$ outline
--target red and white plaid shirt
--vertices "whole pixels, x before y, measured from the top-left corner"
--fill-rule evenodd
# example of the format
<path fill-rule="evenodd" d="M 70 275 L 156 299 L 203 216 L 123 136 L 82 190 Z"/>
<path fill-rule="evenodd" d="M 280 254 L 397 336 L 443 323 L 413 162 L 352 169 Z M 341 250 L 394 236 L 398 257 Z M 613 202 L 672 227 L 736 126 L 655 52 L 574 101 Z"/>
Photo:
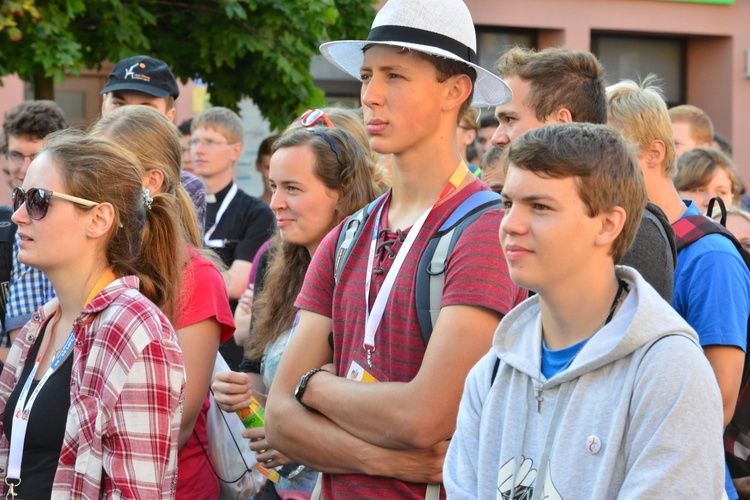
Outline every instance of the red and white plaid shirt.
<path fill-rule="evenodd" d="M 174 498 L 177 475 L 177 447 L 184 394 L 183 358 L 172 326 L 158 308 L 138 291 L 138 279 L 131 275 L 114 281 L 86 305 L 74 324 L 75 338 L 70 393 L 71 406 L 68 412 L 64 441 L 53 486 L 53 498 Z M 60 306 L 55 298 L 37 312 L 19 334 L 9 354 L 0 378 L 0 408 L 5 408 L 9 396 L 20 377 L 30 349 L 37 338 L 41 327 Z M 5 479 L 10 445 L 2 430 L 2 415 L 0 415 L 0 482 Z"/>

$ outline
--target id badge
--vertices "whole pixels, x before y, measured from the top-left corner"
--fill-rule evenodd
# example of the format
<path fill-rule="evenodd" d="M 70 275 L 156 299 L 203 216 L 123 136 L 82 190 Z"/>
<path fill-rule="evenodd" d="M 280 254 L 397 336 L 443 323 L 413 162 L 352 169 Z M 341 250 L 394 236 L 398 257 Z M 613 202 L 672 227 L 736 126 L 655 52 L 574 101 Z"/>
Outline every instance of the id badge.
<path fill-rule="evenodd" d="M 388 381 L 388 378 L 373 368 L 370 372 L 361 364 L 353 360 L 352 360 L 349 368 L 347 372 L 347 379 L 370 383 Z"/>

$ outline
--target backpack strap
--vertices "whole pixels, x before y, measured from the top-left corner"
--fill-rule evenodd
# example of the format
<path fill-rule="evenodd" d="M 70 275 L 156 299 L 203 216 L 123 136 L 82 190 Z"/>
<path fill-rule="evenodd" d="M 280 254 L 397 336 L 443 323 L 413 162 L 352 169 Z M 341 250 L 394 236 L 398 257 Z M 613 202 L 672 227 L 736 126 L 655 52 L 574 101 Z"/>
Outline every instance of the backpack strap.
<path fill-rule="evenodd" d="M 678 253 L 682 250 L 702 237 L 709 234 L 720 234 L 729 239 L 735 247 L 748 268 L 750 269 L 750 256 L 733 234 L 720 224 L 714 220 L 702 215 L 690 215 L 682 218 L 673 224 L 673 228 L 675 232 L 675 240 Z"/>
<path fill-rule="evenodd" d="M 353 249 L 353 244 L 359 237 L 364 227 L 364 222 L 377 204 L 386 195 L 383 194 L 350 216 L 345 223 L 339 235 L 336 247 L 336 255 L 334 265 L 334 275 L 335 283 L 338 283 L 341 272 Z"/>
<path fill-rule="evenodd" d="M 426 346 L 429 341 L 435 323 L 441 308 L 447 261 L 463 231 L 467 227 L 488 210 L 500 206 L 502 201 L 499 195 L 493 191 L 483 190 L 472 194 L 460 204 L 442 225 L 428 245 L 419 262 L 417 275 L 416 294 L 416 301 L 418 317 L 421 332 Z"/>

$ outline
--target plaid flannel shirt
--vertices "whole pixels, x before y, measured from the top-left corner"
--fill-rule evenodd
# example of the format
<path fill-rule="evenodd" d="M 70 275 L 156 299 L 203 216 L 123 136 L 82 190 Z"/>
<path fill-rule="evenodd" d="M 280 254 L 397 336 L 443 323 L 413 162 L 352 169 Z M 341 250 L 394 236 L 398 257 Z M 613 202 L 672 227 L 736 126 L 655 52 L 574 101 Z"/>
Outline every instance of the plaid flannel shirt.
<path fill-rule="evenodd" d="M 138 278 L 128 276 L 114 281 L 86 305 L 74 324 L 75 338 L 70 393 L 71 405 L 68 413 L 64 440 L 53 485 L 53 498 L 174 498 L 177 475 L 177 447 L 184 394 L 184 375 L 182 355 L 173 329 L 166 317 L 138 291 Z M 60 306 L 55 298 L 37 312 L 16 339 L 0 377 L 0 408 L 4 408 L 10 394 L 20 377 L 30 349 L 42 326 Z M 0 481 L 4 481 L 8 464 L 9 443 L 2 431 L 2 419 L 0 415 Z"/>
<path fill-rule="evenodd" d="M 19 249 L 18 245 L 19 237 L 17 233 L 13 249 L 13 262 L 11 274 L 11 281 L 6 314 L 5 325 L 7 331 L 23 327 L 37 310 L 56 296 L 55 292 L 51 284 L 42 271 L 28 266 L 19 262 L 17 257 Z"/>

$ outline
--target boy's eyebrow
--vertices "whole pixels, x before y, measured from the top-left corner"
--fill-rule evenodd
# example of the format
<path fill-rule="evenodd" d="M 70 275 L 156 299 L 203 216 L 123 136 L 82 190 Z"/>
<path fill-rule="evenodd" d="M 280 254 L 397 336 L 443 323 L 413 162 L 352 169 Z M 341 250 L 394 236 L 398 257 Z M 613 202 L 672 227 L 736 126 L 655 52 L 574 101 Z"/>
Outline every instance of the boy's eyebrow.
<path fill-rule="evenodd" d="M 496 111 L 495 117 L 499 120 L 502 118 L 507 117 L 513 115 L 515 115 L 515 112 L 511 111 L 498 111 L 497 113 Z"/>
<path fill-rule="evenodd" d="M 513 201 L 528 203 L 533 203 L 541 201 L 551 201 L 556 202 L 557 200 L 554 196 L 542 194 L 532 194 L 517 198 Z M 508 194 L 507 192 L 503 192 L 501 195 L 504 200 L 513 200 L 512 194 Z"/>
<path fill-rule="evenodd" d="M 388 65 L 380 66 L 376 68 L 378 71 L 385 72 L 390 72 L 394 71 L 401 72 L 409 70 L 406 66 L 398 65 Z M 360 71 L 372 71 L 373 69 L 369 66 L 363 64 L 360 69 Z"/>

